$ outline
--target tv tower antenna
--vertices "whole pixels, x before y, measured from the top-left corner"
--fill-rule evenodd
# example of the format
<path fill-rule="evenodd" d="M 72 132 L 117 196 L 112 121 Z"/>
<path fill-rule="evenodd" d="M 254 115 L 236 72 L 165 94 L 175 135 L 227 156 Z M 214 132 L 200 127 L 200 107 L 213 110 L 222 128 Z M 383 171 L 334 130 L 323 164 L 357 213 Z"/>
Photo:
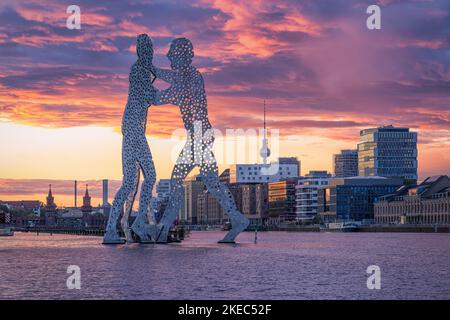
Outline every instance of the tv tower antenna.
<path fill-rule="evenodd" d="M 266 100 L 263 101 L 264 109 L 264 117 L 263 126 L 264 124 L 263 133 L 263 138 L 262 147 L 260 151 L 260 154 L 263 159 L 263 163 L 266 164 L 267 164 L 267 159 L 270 155 L 270 150 L 268 147 L 266 131 Z"/>

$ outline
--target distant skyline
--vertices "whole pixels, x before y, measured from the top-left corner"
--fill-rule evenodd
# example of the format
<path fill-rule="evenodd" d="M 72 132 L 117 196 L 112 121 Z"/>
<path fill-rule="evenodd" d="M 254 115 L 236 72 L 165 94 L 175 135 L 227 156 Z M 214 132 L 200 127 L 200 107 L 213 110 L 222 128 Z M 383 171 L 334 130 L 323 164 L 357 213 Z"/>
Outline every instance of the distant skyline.
<path fill-rule="evenodd" d="M 147 32 L 155 43 L 155 65 L 167 67 L 166 51 L 173 37 L 186 36 L 193 41 L 195 52 L 194 64 L 203 72 L 208 98 L 208 110 L 213 126 L 221 130 L 262 128 L 262 100 L 267 99 L 268 128 L 279 129 L 281 135 L 280 156 L 298 156 L 302 163 L 302 174 L 311 170 L 332 170 L 332 155 L 343 149 L 355 149 L 361 129 L 391 124 L 408 127 L 419 133 L 419 177 L 450 173 L 450 1 L 347 1 L 259 1 L 216 0 L 180 1 L 76 1 L 81 9 L 81 30 L 66 29 L 67 1 L 2 1 L 0 5 L 0 143 L 3 152 L 0 161 L 0 200 L 17 196 L 19 200 L 29 193 L 18 193 L 36 185 L 33 179 L 74 180 L 121 180 L 121 143 L 120 124 L 128 89 L 128 71 L 136 56 L 134 50 L 136 35 Z M 173 131 L 182 128 L 179 112 L 173 105 L 149 108 L 147 132 L 159 179 L 169 177 L 173 164 L 168 154 L 178 145 L 170 139 Z M 367 5 L 379 4 L 382 12 L 382 30 L 366 29 Z M 35 190 L 48 189 L 45 183 Z M 111 187 L 110 199 L 116 190 Z"/>

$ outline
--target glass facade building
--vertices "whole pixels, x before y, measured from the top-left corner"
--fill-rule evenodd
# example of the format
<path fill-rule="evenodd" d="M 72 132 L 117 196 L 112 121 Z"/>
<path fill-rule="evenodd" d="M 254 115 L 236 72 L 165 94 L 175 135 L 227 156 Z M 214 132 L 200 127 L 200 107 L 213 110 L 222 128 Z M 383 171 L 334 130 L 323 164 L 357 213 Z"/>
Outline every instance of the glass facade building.
<path fill-rule="evenodd" d="M 403 183 L 403 179 L 395 178 L 373 177 L 352 177 L 348 178 L 330 179 L 328 186 L 318 189 L 318 213 L 325 222 L 345 221 L 352 220 L 357 221 L 374 219 L 374 202 L 376 198 L 395 192 Z"/>
<path fill-rule="evenodd" d="M 269 210 L 269 216 L 270 220 L 275 221 L 288 220 L 292 220 L 296 218 L 296 202 L 295 187 L 298 182 L 298 178 L 292 178 L 281 181 L 269 183 L 268 186 Z"/>
<path fill-rule="evenodd" d="M 361 141 L 358 145 L 358 167 L 360 176 L 376 176 L 402 178 L 408 183 L 415 183 L 417 180 L 417 132 L 410 132 L 409 128 L 402 128 L 389 126 L 366 129 L 360 132 Z"/>
<path fill-rule="evenodd" d="M 335 177 L 349 177 L 358 176 L 358 150 L 341 150 L 341 153 L 333 155 L 333 159 L 334 173 Z"/>
<path fill-rule="evenodd" d="M 332 176 L 326 171 L 311 171 L 303 177 L 299 179 L 298 183 L 295 187 L 296 193 L 296 210 L 297 218 L 311 218 L 317 215 L 317 201 L 318 189 L 327 185 L 329 180 Z"/>

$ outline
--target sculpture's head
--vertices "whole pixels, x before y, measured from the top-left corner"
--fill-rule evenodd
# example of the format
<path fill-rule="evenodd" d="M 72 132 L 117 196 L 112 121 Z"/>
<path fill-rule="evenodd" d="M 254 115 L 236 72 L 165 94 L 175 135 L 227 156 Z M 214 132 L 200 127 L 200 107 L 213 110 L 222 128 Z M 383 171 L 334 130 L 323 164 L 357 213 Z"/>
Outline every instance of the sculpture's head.
<path fill-rule="evenodd" d="M 147 34 L 139 34 L 137 38 L 137 42 L 136 47 L 138 58 L 151 65 L 151 64 L 153 57 L 153 47 L 152 42 L 150 38 Z"/>
<path fill-rule="evenodd" d="M 182 69 L 191 65 L 194 55 L 193 46 L 190 40 L 186 38 L 177 38 L 172 41 L 169 51 L 167 55 L 168 59 L 170 60 L 172 69 L 178 70 Z"/>

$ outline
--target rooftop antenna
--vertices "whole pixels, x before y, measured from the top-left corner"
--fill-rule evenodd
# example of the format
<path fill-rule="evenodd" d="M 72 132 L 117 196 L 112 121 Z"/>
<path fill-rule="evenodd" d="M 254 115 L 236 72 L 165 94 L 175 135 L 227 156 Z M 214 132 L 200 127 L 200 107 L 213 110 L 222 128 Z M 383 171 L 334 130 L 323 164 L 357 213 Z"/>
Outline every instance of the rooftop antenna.
<path fill-rule="evenodd" d="M 265 98 L 263 102 L 264 104 L 264 139 L 266 139 L 266 102 Z"/>
<path fill-rule="evenodd" d="M 267 159 L 270 155 L 270 149 L 269 149 L 267 144 L 266 129 L 266 101 L 264 98 L 263 103 L 264 109 L 264 117 L 263 126 L 264 124 L 263 133 L 263 138 L 262 147 L 260 151 L 260 154 L 263 159 L 263 163 L 266 164 L 267 164 Z"/>

